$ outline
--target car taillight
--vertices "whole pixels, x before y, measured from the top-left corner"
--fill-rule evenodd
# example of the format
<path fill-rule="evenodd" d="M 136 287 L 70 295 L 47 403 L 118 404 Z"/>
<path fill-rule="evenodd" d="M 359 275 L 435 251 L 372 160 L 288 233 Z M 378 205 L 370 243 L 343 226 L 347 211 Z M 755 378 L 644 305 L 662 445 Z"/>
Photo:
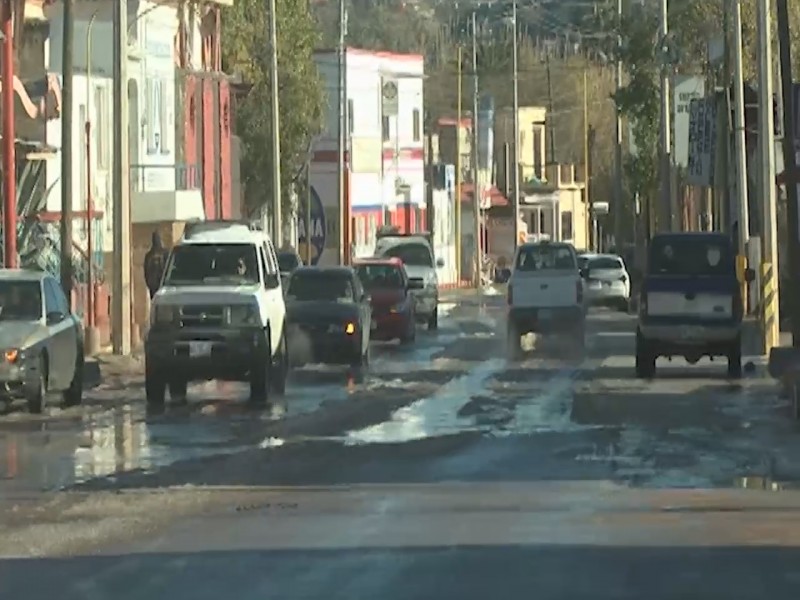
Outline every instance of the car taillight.
<path fill-rule="evenodd" d="M 511 284 L 508 285 L 507 294 L 507 301 L 508 305 L 512 305 L 513 303 L 513 288 Z"/>
<path fill-rule="evenodd" d="M 576 282 L 576 293 L 577 303 L 582 303 L 583 299 L 583 285 L 582 280 L 578 279 Z"/>

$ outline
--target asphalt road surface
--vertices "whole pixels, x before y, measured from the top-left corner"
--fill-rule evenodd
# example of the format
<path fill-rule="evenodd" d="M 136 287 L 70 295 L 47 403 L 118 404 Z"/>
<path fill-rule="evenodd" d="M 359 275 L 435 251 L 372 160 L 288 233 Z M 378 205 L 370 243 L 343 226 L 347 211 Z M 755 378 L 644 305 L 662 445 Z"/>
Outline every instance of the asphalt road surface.
<path fill-rule="evenodd" d="M 586 355 L 573 355 L 564 339 L 525 339 L 529 354 L 512 364 L 505 357 L 503 298 L 465 296 L 446 304 L 438 333 L 421 331 L 413 348 L 377 344 L 369 372 L 362 379 L 336 368 L 310 367 L 294 373 L 286 398 L 263 410 L 247 404 L 245 385 L 193 385 L 188 402 L 151 416 L 144 409 L 142 378 L 134 370 L 107 377 L 87 395 L 86 405 L 33 417 L 13 409 L 0 420 L 0 598 L 114 600 L 311 598 L 388 599 L 534 598 L 539 599 L 796 598 L 800 590 L 800 431 L 756 358 L 741 381 L 726 380 L 724 362 L 659 362 L 658 378 L 646 382 L 633 378 L 633 317 L 613 311 L 592 310 Z"/>

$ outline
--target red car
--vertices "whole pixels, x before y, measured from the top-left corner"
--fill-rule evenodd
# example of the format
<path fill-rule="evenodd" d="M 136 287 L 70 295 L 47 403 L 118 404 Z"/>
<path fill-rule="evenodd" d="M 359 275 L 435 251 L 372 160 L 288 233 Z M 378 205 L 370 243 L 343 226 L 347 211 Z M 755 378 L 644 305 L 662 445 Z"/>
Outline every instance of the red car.
<path fill-rule="evenodd" d="M 371 339 L 384 341 L 399 339 L 401 343 L 410 343 L 414 341 L 416 333 L 416 325 L 413 299 L 410 290 L 416 288 L 416 282 L 411 283 L 401 260 L 397 258 L 374 258 L 355 261 L 354 267 L 364 287 L 371 297 L 372 317 Z"/>

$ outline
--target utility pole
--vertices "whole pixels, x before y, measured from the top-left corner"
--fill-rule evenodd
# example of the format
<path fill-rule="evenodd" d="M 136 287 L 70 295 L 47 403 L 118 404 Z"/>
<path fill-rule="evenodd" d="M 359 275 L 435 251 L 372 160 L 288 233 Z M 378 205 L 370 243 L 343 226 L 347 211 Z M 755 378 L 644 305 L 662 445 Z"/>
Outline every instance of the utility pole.
<path fill-rule="evenodd" d="M 614 233 L 617 252 L 621 252 L 623 213 L 623 128 L 621 112 L 615 104 L 616 117 L 615 122 L 614 175 Z M 623 66 L 621 58 L 622 36 L 617 35 L 617 49 L 615 65 L 615 89 L 618 94 L 622 87 Z M 618 27 L 621 26 L 623 14 L 623 0 L 617 0 L 617 17 Z M 632 220 L 636 221 L 638 215 L 634 214 Z"/>
<path fill-rule="evenodd" d="M 476 13 L 473 11 L 471 20 L 472 30 L 472 77 L 473 81 L 472 102 L 472 136 L 471 140 L 472 150 L 472 164 L 474 227 L 474 266 L 473 279 L 476 290 L 480 291 L 481 287 L 482 253 L 481 246 L 481 219 L 480 211 L 483 188 L 479 179 L 478 150 L 478 114 L 479 104 L 478 99 L 479 91 L 477 40 L 477 24 Z"/>
<path fill-rule="evenodd" d="M 129 172 L 127 69 L 128 46 L 127 37 L 127 0 L 113 0 L 112 7 L 113 35 L 113 142 L 113 244 L 114 252 L 112 302 L 112 340 L 114 353 L 120 355 L 129 355 L 131 351 L 131 240 Z"/>
<path fill-rule="evenodd" d="M 762 199 L 763 217 L 763 258 L 761 284 L 764 291 L 762 322 L 764 337 L 764 353 L 768 354 L 779 342 L 779 291 L 777 273 L 778 266 L 777 255 L 776 192 L 774 144 L 773 89 L 772 63 L 771 0 L 758 0 L 758 6 L 759 104 L 758 134 L 760 167 L 760 195 Z"/>
<path fill-rule="evenodd" d="M 553 95 L 550 62 L 550 56 L 548 51 L 545 58 L 546 62 L 546 73 L 548 100 L 548 109 L 547 126 L 549 142 L 549 151 L 550 155 L 547 164 L 552 165 L 556 163 L 555 148 L 555 139 L 553 121 Z"/>
<path fill-rule="evenodd" d="M 275 247 L 280 248 L 282 244 L 283 233 L 282 210 L 282 201 L 280 151 L 280 112 L 278 83 L 277 45 L 276 0 L 269 0 L 268 13 L 268 23 L 270 39 L 270 72 L 269 76 L 270 94 L 270 110 L 272 137 L 272 198 L 273 208 L 272 221 L 273 229 L 272 236 Z"/>
<path fill-rule="evenodd" d="M 738 221 L 738 260 L 741 267 L 746 268 L 747 263 L 749 236 L 749 214 L 747 158 L 745 131 L 745 110 L 742 48 L 743 44 L 742 35 L 742 23 L 741 0 L 732 0 L 733 7 L 733 29 L 734 39 L 733 48 L 734 70 L 733 84 L 734 90 L 734 129 L 736 186 Z M 742 280 L 741 284 L 744 306 L 747 307 L 747 283 Z"/>
<path fill-rule="evenodd" d="M 670 72 L 668 52 L 668 9 L 667 0 L 660 0 L 660 48 L 661 62 L 660 107 L 660 175 L 661 209 L 659 217 L 659 229 L 667 231 L 671 230 L 672 216 L 671 163 L 670 151 L 671 147 L 670 80 Z"/>
<path fill-rule="evenodd" d="M 588 210 L 588 222 L 589 226 L 588 231 L 590 244 L 589 250 L 593 249 L 592 242 L 593 238 L 594 206 L 593 198 L 590 193 L 590 172 L 589 168 L 590 160 L 590 151 L 589 138 L 590 134 L 588 102 L 588 69 L 585 65 L 583 73 L 583 128 L 584 182 L 584 191 L 586 206 Z"/>
<path fill-rule="evenodd" d="M 345 188 L 345 172 L 346 133 L 345 128 L 347 99 L 346 92 L 346 49 L 345 45 L 346 35 L 346 7 L 345 0 L 339 0 L 339 29 L 338 52 L 338 152 L 337 182 L 338 186 L 339 236 L 339 244 L 340 250 L 339 263 L 343 265 L 348 263 L 350 251 L 348 247 L 347 232 L 349 218 L 346 213 Z"/>
<path fill-rule="evenodd" d="M 74 55 L 73 41 L 74 33 L 73 0 L 63 0 L 62 27 L 62 71 L 63 75 L 61 125 L 61 209 L 60 232 L 60 271 L 62 290 L 72 306 L 72 269 L 73 179 L 72 157 L 73 141 L 73 87 Z"/>
<path fill-rule="evenodd" d="M 457 49 L 457 104 L 456 127 L 456 163 L 455 184 L 456 188 L 455 193 L 455 238 L 457 286 L 461 284 L 462 264 L 462 242 L 461 235 L 462 231 L 461 206 L 461 197 L 462 178 L 461 174 L 462 166 L 461 154 L 462 154 L 461 142 L 462 112 L 462 74 L 463 68 L 462 49 L 460 44 Z"/>
<path fill-rule="evenodd" d="M 520 243 L 520 186 L 519 163 L 519 139 L 520 135 L 519 110 L 518 35 L 517 8 L 517 0 L 513 0 L 512 7 L 513 35 L 513 46 L 512 51 L 513 57 L 513 128 L 514 132 L 513 155 L 513 195 L 512 200 L 514 243 L 515 249 Z"/>
<path fill-rule="evenodd" d="M 3 204 L 4 264 L 5 268 L 14 268 L 18 267 L 17 244 L 17 217 L 15 151 L 15 102 L 13 86 L 14 77 L 13 26 L 13 8 L 14 4 L 12 0 L 2 0 L 3 37 L 2 82 L 3 136 L 3 186 L 4 200 Z"/>
<path fill-rule="evenodd" d="M 791 64 L 791 41 L 787 0 L 777 0 L 777 29 L 779 44 L 782 84 L 783 112 L 783 142 L 784 172 L 786 181 L 789 259 L 790 285 L 792 346 L 796 348 L 800 348 L 800 286 L 800 232 L 798 201 L 798 177 L 795 142 L 796 138 L 795 103 Z"/>

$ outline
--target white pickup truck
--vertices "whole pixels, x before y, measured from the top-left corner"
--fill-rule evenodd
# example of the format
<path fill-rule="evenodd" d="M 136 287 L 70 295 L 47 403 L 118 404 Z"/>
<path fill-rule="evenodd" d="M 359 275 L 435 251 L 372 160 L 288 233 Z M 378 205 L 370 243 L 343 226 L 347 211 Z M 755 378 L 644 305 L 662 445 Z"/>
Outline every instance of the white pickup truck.
<path fill-rule="evenodd" d="M 521 353 L 520 337 L 531 332 L 543 334 L 568 334 L 579 350 L 583 350 L 585 335 L 585 321 L 586 309 L 583 286 L 575 249 L 571 244 L 544 241 L 537 243 L 526 243 L 518 247 L 514 259 L 512 274 L 508 284 L 508 307 L 507 334 L 509 358 L 518 358 Z"/>

